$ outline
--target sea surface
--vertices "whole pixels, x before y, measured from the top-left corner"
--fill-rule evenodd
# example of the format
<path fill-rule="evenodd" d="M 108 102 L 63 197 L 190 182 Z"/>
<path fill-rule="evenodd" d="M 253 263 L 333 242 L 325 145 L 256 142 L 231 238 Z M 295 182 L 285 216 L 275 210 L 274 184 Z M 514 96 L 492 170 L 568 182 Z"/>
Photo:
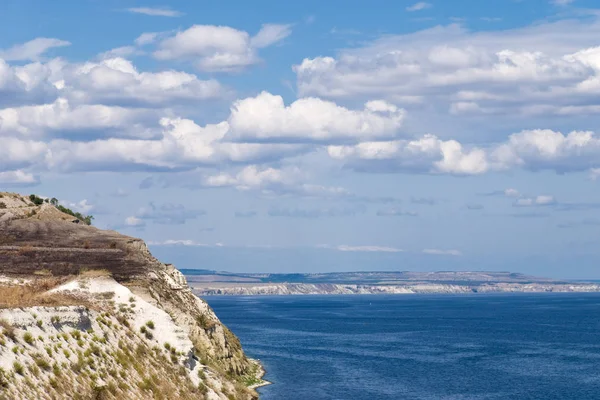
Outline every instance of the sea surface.
<path fill-rule="evenodd" d="M 268 372 L 265 378 L 275 384 L 259 389 L 263 400 L 370 399 L 600 399 L 600 294 L 520 294 L 478 295 L 407 295 L 238 297 L 207 297 L 208 301 L 222 321 L 237 334 L 248 354 L 261 360 Z"/>

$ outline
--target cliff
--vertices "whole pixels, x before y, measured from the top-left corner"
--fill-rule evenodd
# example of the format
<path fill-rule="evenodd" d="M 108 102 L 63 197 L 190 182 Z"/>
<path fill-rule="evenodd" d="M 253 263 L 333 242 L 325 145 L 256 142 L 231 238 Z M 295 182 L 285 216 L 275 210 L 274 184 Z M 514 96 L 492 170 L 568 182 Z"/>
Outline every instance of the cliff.
<path fill-rule="evenodd" d="M 254 284 L 210 283 L 192 284 L 195 292 L 200 296 L 223 295 L 242 295 L 246 296 L 267 295 L 337 295 L 360 294 L 462 294 L 485 293 L 532 293 L 555 292 L 559 293 L 568 292 L 600 292 L 600 285 L 592 283 L 507 283 L 503 282 L 479 284 L 447 284 L 432 282 L 422 283 L 392 284 L 381 285 L 363 284 L 338 284 L 276 283 Z"/>
<path fill-rule="evenodd" d="M 103 231 L 90 226 L 48 204 L 35 205 L 27 198 L 14 194 L 0 192 L 0 326 L 0 399 L 110 398 L 221 399 L 252 399 L 258 396 L 249 386 L 260 382 L 260 365 L 245 356 L 239 341 L 220 321 L 207 304 L 193 294 L 182 274 L 171 265 L 161 263 L 151 255 L 143 241 L 111 231 Z"/>

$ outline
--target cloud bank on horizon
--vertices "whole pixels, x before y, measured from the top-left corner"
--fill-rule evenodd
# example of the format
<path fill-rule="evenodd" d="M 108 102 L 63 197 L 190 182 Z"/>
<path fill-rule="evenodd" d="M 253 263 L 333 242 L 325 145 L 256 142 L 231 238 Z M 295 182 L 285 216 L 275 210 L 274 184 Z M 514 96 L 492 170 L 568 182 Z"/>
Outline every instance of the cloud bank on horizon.
<path fill-rule="evenodd" d="M 168 8 L 149 4 L 110 1 L 103 5 L 88 0 L 77 11 L 66 3 L 46 11 L 62 16 L 40 28 L 22 29 L 0 39 L 0 187 L 10 190 L 33 191 L 66 199 L 73 207 L 97 214 L 96 223 L 144 237 L 154 246 L 257 249 L 306 247 L 329 253 L 366 254 L 390 259 L 389 268 L 402 269 L 403 257 L 415 257 L 426 270 L 451 259 L 457 269 L 497 268 L 496 260 L 539 275 L 588 275 L 600 257 L 594 214 L 600 206 L 598 179 L 600 172 L 600 11 L 587 1 L 535 1 L 529 6 L 517 1 L 500 11 L 471 0 L 451 9 L 444 3 L 379 0 L 381 6 L 358 9 L 341 18 L 332 8 L 311 0 L 302 9 L 261 8 L 260 16 L 245 2 L 224 17 L 222 5 L 210 11 L 185 1 L 173 1 Z M 37 22 L 16 2 L 0 19 L 3 29 Z M 583 259 L 579 273 L 564 266 L 546 267 L 543 260 L 576 259 Z M 97 36 L 97 25 L 111 20 L 111 34 Z M 277 261 L 269 265 L 250 265 L 248 270 L 276 269 Z M 66 27 L 71 20 L 88 22 Z"/>

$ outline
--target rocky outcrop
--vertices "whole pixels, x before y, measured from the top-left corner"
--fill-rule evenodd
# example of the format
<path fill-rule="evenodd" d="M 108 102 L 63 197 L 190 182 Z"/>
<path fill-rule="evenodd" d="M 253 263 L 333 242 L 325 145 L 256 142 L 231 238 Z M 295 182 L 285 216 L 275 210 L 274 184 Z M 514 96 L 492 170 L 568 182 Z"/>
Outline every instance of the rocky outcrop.
<path fill-rule="evenodd" d="M 25 285 L 28 297 L 33 292 L 44 305 L 65 302 L 70 306 L 84 305 L 89 309 L 94 309 L 91 320 L 105 314 L 112 321 L 121 320 L 149 348 L 173 348 L 174 338 L 178 338 L 178 352 L 182 352 L 181 367 L 187 371 L 187 383 L 196 388 L 200 385 L 206 390 L 194 392 L 200 397 L 248 399 L 257 397 L 256 393 L 244 384 L 257 374 L 256 363 L 245 356 L 239 341 L 220 321 L 207 304 L 193 294 L 184 277 L 174 266 L 162 263 L 154 258 L 143 241 L 111 231 L 105 231 L 78 223 L 70 215 L 64 214 L 49 204 L 34 206 L 27 198 L 12 194 L 2 193 L 0 199 L 4 206 L 0 208 L 0 288 L 15 285 Z M 161 334 L 153 333 L 145 325 L 150 319 L 149 315 L 154 317 L 153 325 L 162 320 Z M 17 327 L 18 315 L 10 311 L 4 323 L 15 324 L 13 328 L 29 330 L 29 327 Z M 43 294 L 36 289 L 42 283 L 55 286 Z M 152 398 L 141 391 L 132 398 Z M 131 308 L 130 298 L 138 305 L 138 313 Z M 5 356 L 6 350 L 0 347 L 0 361 Z M 21 382 L 18 372 L 13 384 Z M 160 379 L 172 379 L 167 374 Z M 59 313 L 58 309 L 48 313 Z"/>

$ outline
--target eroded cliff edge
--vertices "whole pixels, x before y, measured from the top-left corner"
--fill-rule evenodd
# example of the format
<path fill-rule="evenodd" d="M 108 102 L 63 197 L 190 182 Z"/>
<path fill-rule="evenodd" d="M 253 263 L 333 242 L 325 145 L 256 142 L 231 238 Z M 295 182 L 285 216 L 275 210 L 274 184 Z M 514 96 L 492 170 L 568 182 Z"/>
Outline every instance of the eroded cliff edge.
<path fill-rule="evenodd" d="M 64 393 L 59 383 L 70 377 L 83 399 L 101 392 L 107 398 L 179 398 L 246 399 L 257 398 L 257 394 L 250 386 L 259 382 L 260 368 L 256 362 L 247 358 L 237 338 L 220 321 L 207 304 L 193 294 L 184 277 L 177 269 L 154 258 L 142 240 L 84 225 L 73 217 L 63 213 L 50 204 L 35 205 L 27 198 L 14 194 L 0 193 L 0 289 L 3 293 L 0 303 L 0 370 L 0 397 L 15 395 L 25 398 L 72 398 L 73 392 Z M 67 358 L 59 345 L 72 354 Z M 62 373 L 60 380 L 51 374 Z M 114 369 L 127 370 L 123 375 Z M 42 368 L 47 362 L 52 368 Z"/>

